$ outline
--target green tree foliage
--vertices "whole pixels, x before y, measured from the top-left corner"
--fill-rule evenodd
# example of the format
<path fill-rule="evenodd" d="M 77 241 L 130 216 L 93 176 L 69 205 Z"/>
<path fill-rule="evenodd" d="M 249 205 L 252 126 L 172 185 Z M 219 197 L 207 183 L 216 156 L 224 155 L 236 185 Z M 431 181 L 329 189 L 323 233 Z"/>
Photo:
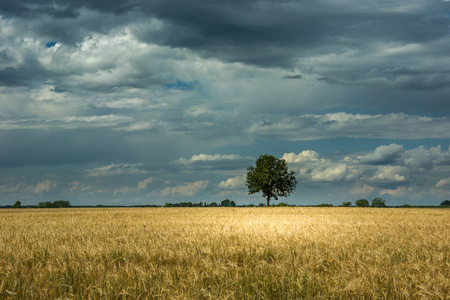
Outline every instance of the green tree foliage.
<path fill-rule="evenodd" d="M 52 203 L 52 207 L 57 208 L 69 207 L 71 206 L 69 201 L 65 200 L 57 200 Z"/>
<path fill-rule="evenodd" d="M 350 207 L 351 206 L 351 202 L 343 202 L 341 206 L 342 207 Z"/>
<path fill-rule="evenodd" d="M 235 202 L 228 199 L 223 200 L 221 202 L 221 206 L 224 207 L 234 207 L 236 206 Z"/>
<path fill-rule="evenodd" d="M 274 156 L 265 154 L 260 156 L 256 161 L 256 166 L 251 166 L 247 168 L 246 186 L 249 188 L 249 194 L 253 194 L 261 192 L 263 197 L 267 199 L 267 206 L 269 206 L 272 198 L 278 201 L 278 197 L 286 197 L 295 191 L 297 182 L 294 171 L 289 171 L 285 160 L 274 157 Z"/>
<path fill-rule="evenodd" d="M 450 200 L 445 200 L 439 205 L 444 206 L 450 206 Z"/>
<path fill-rule="evenodd" d="M 374 198 L 371 203 L 371 206 L 374 207 L 386 207 L 385 200 L 384 200 L 381 198 Z"/>
<path fill-rule="evenodd" d="M 369 205 L 369 204 L 368 200 L 364 199 L 360 199 L 356 201 L 355 204 L 358 207 L 368 207 Z"/>
<path fill-rule="evenodd" d="M 44 202 L 39 202 L 37 207 L 40 208 L 59 208 L 70 207 L 71 205 L 69 201 L 65 200 L 59 200 L 52 202 L 48 201 Z"/>
<path fill-rule="evenodd" d="M 16 201 L 14 205 L 11 207 L 16 208 L 21 208 L 21 202 L 20 201 Z"/>

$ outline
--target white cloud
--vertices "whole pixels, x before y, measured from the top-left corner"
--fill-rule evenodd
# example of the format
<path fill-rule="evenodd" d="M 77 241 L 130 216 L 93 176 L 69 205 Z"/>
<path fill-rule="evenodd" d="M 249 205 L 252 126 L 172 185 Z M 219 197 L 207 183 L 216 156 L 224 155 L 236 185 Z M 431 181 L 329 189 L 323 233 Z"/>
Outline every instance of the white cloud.
<path fill-rule="evenodd" d="M 366 184 L 362 184 L 355 187 L 350 190 L 350 194 L 353 195 L 362 196 L 366 197 L 370 194 L 375 190 L 375 188 Z"/>
<path fill-rule="evenodd" d="M 407 172 L 407 170 L 405 167 L 397 166 L 379 166 L 375 175 L 370 178 L 369 180 L 373 182 L 386 183 L 390 183 L 390 182 L 394 183 L 406 181 L 406 177 L 401 174 Z"/>
<path fill-rule="evenodd" d="M 233 177 L 228 179 L 225 181 L 221 181 L 219 184 L 219 188 L 226 189 L 230 189 L 230 190 L 243 188 L 245 187 L 246 175 L 241 175 L 239 176 Z"/>
<path fill-rule="evenodd" d="M 33 189 L 34 193 L 39 194 L 47 193 L 52 189 L 56 188 L 57 184 L 55 181 L 49 180 L 48 179 L 38 183 Z"/>
<path fill-rule="evenodd" d="M 192 196 L 196 194 L 201 190 L 205 190 L 209 183 L 208 179 L 201 181 L 191 182 L 187 182 L 183 185 L 178 186 L 174 187 L 167 187 L 161 191 L 161 195 L 166 196 L 172 194 L 177 194 L 183 196 Z"/>
<path fill-rule="evenodd" d="M 148 172 L 145 171 L 140 168 L 144 165 L 140 164 L 111 164 L 111 165 L 85 170 L 85 171 L 89 177 L 107 176 L 128 175 L 144 174 Z"/>
<path fill-rule="evenodd" d="M 193 155 L 190 159 L 181 158 L 175 161 L 175 163 L 182 164 L 184 165 L 193 163 L 198 162 L 210 161 L 229 160 L 237 160 L 242 159 L 242 157 L 238 155 L 233 154 L 229 155 L 216 154 L 214 155 L 201 154 L 197 155 Z"/>
<path fill-rule="evenodd" d="M 347 166 L 344 164 L 338 164 L 338 165 L 321 169 L 314 169 L 311 173 L 311 178 L 313 181 L 326 182 L 332 182 L 341 180 L 344 176 L 344 175 L 347 171 Z"/>
<path fill-rule="evenodd" d="M 307 150 L 303 151 L 298 154 L 292 153 L 294 152 L 289 153 L 285 153 L 282 157 L 287 163 L 295 163 L 304 162 L 315 161 L 319 161 L 319 155 L 316 151 L 310 150 Z"/>
<path fill-rule="evenodd" d="M 446 179 L 442 179 L 437 182 L 435 186 L 438 188 L 441 188 L 446 189 L 450 188 L 450 178 L 444 178 Z"/>
<path fill-rule="evenodd" d="M 387 189 L 381 190 L 379 194 L 382 196 L 384 195 L 388 195 L 396 197 L 405 195 L 410 192 L 411 192 L 412 189 L 411 188 L 407 188 L 404 186 L 399 186 L 398 188 L 394 189 Z"/>
<path fill-rule="evenodd" d="M 127 186 L 123 186 L 123 187 L 116 189 L 113 191 L 113 195 L 115 196 L 119 194 L 125 194 L 130 193 L 135 191 L 135 189 Z"/>
<path fill-rule="evenodd" d="M 154 177 L 150 177 L 144 180 L 139 182 L 137 186 L 138 189 L 146 189 L 148 186 L 149 185 L 155 182 L 156 178 Z"/>

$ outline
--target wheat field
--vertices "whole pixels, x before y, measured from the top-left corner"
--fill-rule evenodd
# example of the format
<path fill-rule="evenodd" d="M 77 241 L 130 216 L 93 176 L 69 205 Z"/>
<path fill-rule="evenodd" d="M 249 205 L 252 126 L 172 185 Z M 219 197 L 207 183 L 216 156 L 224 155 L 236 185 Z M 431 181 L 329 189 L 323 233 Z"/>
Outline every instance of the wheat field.
<path fill-rule="evenodd" d="M 0 211 L 0 299 L 449 299 L 450 295 L 450 221 L 450 209 L 348 208 L 263 207 L 259 208 L 82 208 L 60 209 L 12 209 Z"/>

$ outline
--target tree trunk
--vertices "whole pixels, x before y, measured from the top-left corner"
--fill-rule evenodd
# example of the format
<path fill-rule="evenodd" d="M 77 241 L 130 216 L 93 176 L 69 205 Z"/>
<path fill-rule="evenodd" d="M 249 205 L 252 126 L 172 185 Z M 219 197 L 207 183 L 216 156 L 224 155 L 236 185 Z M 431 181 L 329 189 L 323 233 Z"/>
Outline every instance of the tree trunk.
<path fill-rule="evenodd" d="M 271 206 L 270 205 L 269 203 L 270 201 L 270 196 L 268 196 L 267 199 L 267 207 Z"/>

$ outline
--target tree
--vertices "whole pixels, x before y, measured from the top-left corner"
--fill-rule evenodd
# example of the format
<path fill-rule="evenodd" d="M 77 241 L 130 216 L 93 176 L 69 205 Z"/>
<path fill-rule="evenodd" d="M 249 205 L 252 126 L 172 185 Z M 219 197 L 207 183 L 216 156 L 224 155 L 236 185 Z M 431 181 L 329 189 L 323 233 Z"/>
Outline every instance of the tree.
<path fill-rule="evenodd" d="M 341 206 L 344 207 L 350 207 L 351 206 L 351 202 L 343 202 Z"/>
<path fill-rule="evenodd" d="M 236 206 L 235 202 L 228 199 L 224 199 L 226 200 L 222 200 L 220 206 L 225 207 L 234 207 Z"/>
<path fill-rule="evenodd" d="M 371 203 L 371 206 L 374 207 L 386 207 L 385 200 L 384 200 L 381 198 L 374 198 Z"/>
<path fill-rule="evenodd" d="M 369 205 L 369 204 L 368 200 L 364 199 L 360 199 L 356 201 L 355 204 L 358 207 L 368 207 Z"/>
<path fill-rule="evenodd" d="M 280 197 L 286 197 L 295 191 L 297 182 L 294 171 L 289 171 L 285 160 L 277 158 L 271 155 L 266 154 L 264 155 L 260 155 L 256 162 L 256 166 L 251 166 L 247 168 L 246 186 L 249 188 L 249 194 L 253 194 L 261 192 L 263 197 L 267 199 L 267 206 L 269 206 L 270 201 L 273 197 L 276 201 Z"/>
<path fill-rule="evenodd" d="M 444 206 L 450 206 L 450 200 L 445 200 L 439 205 Z"/>
<path fill-rule="evenodd" d="M 21 208 L 21 202 L 20 201 L 16 201 L 14 205 L 11 207 L 16 208 Z"/>
<path fill-rule="evenodd" d="M 376 207 L 386 207 L 386 201 L 382 200 L 384 199 L 379 198 L 376 198 L 372 199 L 372 204 L 369 206 Z"/>

